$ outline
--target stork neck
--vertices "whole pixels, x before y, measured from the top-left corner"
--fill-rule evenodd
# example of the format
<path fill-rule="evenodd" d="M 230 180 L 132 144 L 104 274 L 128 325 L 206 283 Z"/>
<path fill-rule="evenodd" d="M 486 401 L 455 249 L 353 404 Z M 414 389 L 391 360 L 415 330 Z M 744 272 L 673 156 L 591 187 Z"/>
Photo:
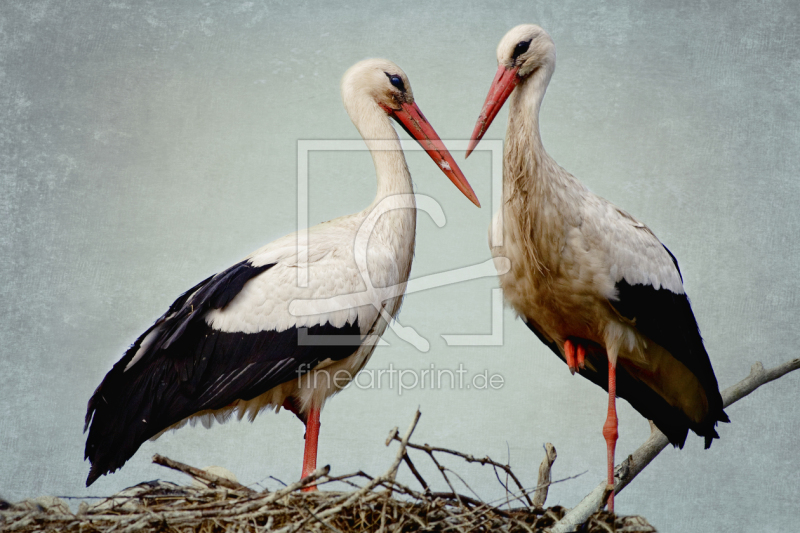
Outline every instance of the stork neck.
<path fill-rule="evenodd" d="M 377 184 L 377 192 L 373 205 L 390 196 L 400 194 L 413 194 L 413 184 L 399 139 L 394 129 L 389 126 L 393 138 L 387 137 L 382 140 L 375 141 L 364 139 L 370 150 L 376 172 Z"/>
<path fill-rule="evenodd" d="M 376 171 L 377 183 L 377 195 L 373 203 L 375 205 L 387 196 L 413 192 L 413 188 L 410 175 L 397 133 L 392 126 L 390 117 L 368 96 L 357 93 L 353 94 L 344 94 L 344 103 L 350 117 L 370 151 Z"/>
<path fill-rule="evenodd" d="M 356 126 L 370 151 L 376 172 L 377 184 L 377 193 L 372 205 L 375 205 L 388 196 L 399 194 L 413 193 L 413 186 L 399 138 L 386 113 L 376 105 L 367 106 L 370 112 L 354 118 L 353 122 Z"/>
<path fill-rule="evenodd" d="M 365 107 L 369 112 L 357 115 L 353 120 L 370 151 L 376 171 L 377 183 L 377 194 L 372 203 L 364 212 L 369 213 L 384 200 L 394 195 L 409 195 L 405 198 L 399 199 L 400 204 L 411 208 L 390 208 L 382 211 L 396 203 L 384 204 L 380 208 L 382 213 L 374 231 L 385 234 L 388 241 L 407 239 L 413 248 L 416 214 L 416 205 L 413 194 L 413 185 L 398 135 L 385 112 L 373 103 L 371 107 Z M 398 228 L 405 230 L 396 236 Z M 393 245 L 398 246 L 399 242 Z"/>
<path fill-rule="evenodd" d="M 416 205 L 413 193 L 413 185 L 397 133 L 391 125 L 389 117 L 375 105 L 377 111 L 369 122 L 353 120 L 371 153 L 377 176 L 377 194 L 371 205 L 363 212 L 366 217 L 373 215 L 379 216 L 371 230 L 368 258 L 372 258 L 374 244 L 381 242 L 395 251 L 399 278 L 381 281 L 381 272 L 370 270 L 370 277 L 377 286 L 405 282 L 409 276 L 415 241 L 416 215 Z M 395 208 L 398 204 L 389 197 L 405 194 L 405 197 L 396 199 L 400 205 L 409 207 Z M 399 305 L 399 298 L 392 308 L 395 314 Z"/>
<path fill-rule="evenodd" d="M 382 237 L 387 242 L 391 242 L 393 247 L 404 248 L 410 244 L 412 250 L 415 237 L 416 205 L 411 178 L 397 133 L 389 126 L 394 138 L 387 140 L 364 140 L 370 149 L 377 175 L 377 195 L 366 211 L 371 213 L 375 209 L 381 211 L 380 218 L 375 227 L 374 232 Z"/>
<path fill-rule="evenodd" d="M 526 139 L 528 148 L 535 148 L 537 152 L 544 152 L 539 131 L 539 116 L 541 103 L 545 92 L 532 77 L 522 80 L 509 99 L 509 125 L 508 130 L 509 134 L 516 133 L 517 141 L 521 136 Z"/>
<path fill-rule="evenodd" d="M 509 98 L 509 119 L 506 140 L 504 161 L 505 165 L 504 172 L 505 179 L 516 189 L 522 188 L 526 192 L 541 191 L 541 187 L 547 185 L 543 182 L 542 173 L 543 168 L 555 163 L 547 153 L 542 144 L 539 127 L 539 112 L 552 72 L 548 67 L 542 67 L 531 75 L 522 80 Z M 514 194 L 514 190 L 507 190 L 506 194 Z"/>

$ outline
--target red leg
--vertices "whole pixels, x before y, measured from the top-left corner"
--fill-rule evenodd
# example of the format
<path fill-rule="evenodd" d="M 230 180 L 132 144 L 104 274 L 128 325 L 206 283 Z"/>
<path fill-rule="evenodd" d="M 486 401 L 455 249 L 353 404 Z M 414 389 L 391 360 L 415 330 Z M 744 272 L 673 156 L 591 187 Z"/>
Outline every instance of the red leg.
<path fill-rule="evenodd" d="M 608 499 L 608 510 L 614 512 L 614 460 L 615 448 L 618 437 L 618 420 L 616 414 L 615 402 L 616 394 L 616 371 L 615 366 L 609 358 L 609 385 L 608 390 L 609 398 L 608 413 L 606 421 L 603 428 L 603 434 L 607 443 L 608 463 L 608 484 L 612 490 Z"/>
<path fill-rule="evenodd" d="M 306 427 L 305 444 L 303 464 L 301 479 L 306 477 L 316 470 L 317 450 L 320 425 L 320 410 L 317 408 L 311 408 L 309 412 Z M 302 489 L 306 492 L 317 490 L 316 485 Z"/>
<path fill-rule="evenodd" d="M 586 352 L 583 344 L 578 344 L 576 352 L 576 364 L 579 369 L 585 369 L 585 356 Z"/>
<path fill-rule="evenodd" d="M 564 350 L 566 362 L 569 368 L 570 372 L 574 375 L 575 371 L 577 370 L 577 366 L 575 354 L 575 346 L 571 340 L 567 339 L 564 343 Z"/>

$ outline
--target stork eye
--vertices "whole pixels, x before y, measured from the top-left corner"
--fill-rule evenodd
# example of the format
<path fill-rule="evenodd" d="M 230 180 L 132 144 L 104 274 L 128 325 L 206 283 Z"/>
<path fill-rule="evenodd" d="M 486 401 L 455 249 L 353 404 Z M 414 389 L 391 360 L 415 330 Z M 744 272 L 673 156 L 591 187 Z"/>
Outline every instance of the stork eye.
<path fill-rule="evenodd" d="M 515 59 L 521 55 L 528 51 L 532 39 L 530 40 L 518 43 L 515 48 L 513 54 L 513 59 Z"/>
<path fill-rule="evenodd" d="M 402 92 L 405 92 L 405 87 L 402 79 L 398 76 L 394 75 L 390 75 L 389 73 L 385 73 L 389 79 L 391 84 Z"/>

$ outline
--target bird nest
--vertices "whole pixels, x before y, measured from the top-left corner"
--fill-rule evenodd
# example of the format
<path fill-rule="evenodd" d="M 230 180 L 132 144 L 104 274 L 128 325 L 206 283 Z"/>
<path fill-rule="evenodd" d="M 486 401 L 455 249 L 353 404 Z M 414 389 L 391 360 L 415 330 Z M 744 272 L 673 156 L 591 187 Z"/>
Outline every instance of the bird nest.
<path fill-rule="evenodd" d="M 274 492 L 258 492 L 229 479 L 156 455 L 154 462 L 185 472 L 206 485 L 199 487 L 187 487 L 159 481 L 140 484 L 91 506 L 83 501 L 75 514 L 60 498 L 44 497 L 11 505 L 0 498 L 0 531 L 74 531 L 84 533 L 99 531 L 217 532 L 378 531 L 384 532 L 451 531 L 455 532 L 500 530 L 510 532 L 561 531 L 647 533 L 656 531 L 643 518 L 635 516 L 622 517 L 601 510 L 608 495 L 605 480 L 569 512 L 561 506 L 544 508 L 548 488 L 551 484 L 550 469 L 556 457 L 555 449 L 548 443 L 536 486 L 526 489 L 508 465 L 457 451 L 409 442 L 420 416 L 418 412 L 402 439 L 396 428 L 390 432 L 386 445 L 399 441 L 399 448 L 391 467 L 382 475 L 373 477 L 361 472 L 335 477 L 330 476 L 328 467 L 316 470 L 312 475 Z M 456 492 L 450 477 L 464 482 L 454 470 L 442 466 L 438 459 L 443 454 L 493 468 L 507 495 L 499 501 L 488 502 Z M 746 378 L 721 392 L 725 408 L 748 395 L 761 386 L 800 368 L 800 357 L 769 369 L 756 362 Z M 668 444 L 668 439 L 653 426 L 650 438 L 615 469 L 616 491 L 623 490 Z M 450 491 L 433 492 L 410 458 L 408 450 L 426 454 L 438 469 Z M 396 480 L 397 471 L 404 462 L 422 488 L 417 490 Z M 353 490 L 346 492 L 327 490 L 335 482 L 348 484 Z M 312 484 L 320 487 L 318 492 L 301 492 Z M 508 481 L 503 484 L 500 471 Z"/>
<path fill-rule="evenodd" d="M 385 473 L 376 477 L 360 472 L 339 476 L 329 476 L 329 466 L 319 469 L 304 479 L 275 491 L 256 491 L 234 481 L 157 455 L 153 461 L 193 476 L 196 480 L 193 487 L 161 481 L 144 482 L 90 506 L 85 500 L 74 513 L 60 498 L 44 497 L 11 505 L 0 500 L 0 531 L 37 531 L 81 532 L 108 531 L 127 533 L 138 531 L 215 533 L 219 532 L 310 531 L 319 532 L 354 531 L 375 532 L 452 531 L 456 532 L 479 531 L 535 532 L 547 530 L 563 518 L 568 509 L 558 506 L 545 508 L 544 503 L 550 482 L 550 467 L 555 459 L 555 450 L 550 444 L 541 467 L 537 486 L 526 490 L 508 465 L 443 448 L 408 442 L 419 418 L 418 412 L 406 434 L 400 438 L 396 428 L 390 433 L 387 444 L 398 440 L 400 446 L 394 461 Z M 469 463 L 477 463 L 493 468 L 506 493 L 500 502 L 484 502 L 474 493 L 470 496 L 457 492 L 451 480 L 461 477 L 451 469 L 443 467 L 437 458 L 443 454 L 458 457 Z M 578 530 L 589 532 L 656 532 L 643 518 L 634 516 L 621 517 L 605 511 L 597 511 Z M 418 450 L 434 462 L 450 491 L 434 492 L 409 457 L 408 450 Z M 422 487 L 418 490 L 397 481 L 396 474 L 404 462 Z M 335 483 L 346 483 L 352 490 L 346 491 L 327 490 Z M 320 489 L 313 492 L 302 491 L 315 484 Z"/>

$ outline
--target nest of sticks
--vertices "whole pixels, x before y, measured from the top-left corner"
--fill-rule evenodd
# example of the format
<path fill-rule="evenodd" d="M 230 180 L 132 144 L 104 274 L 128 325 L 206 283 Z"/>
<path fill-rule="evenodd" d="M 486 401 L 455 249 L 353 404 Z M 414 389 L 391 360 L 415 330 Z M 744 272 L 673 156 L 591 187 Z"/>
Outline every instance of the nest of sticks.
<path fill-rule="evenodd" d="M 92 506 L 84 501 L 75 513 L 58 497 L 46 496 L 13 504 L 0 500 L 0 532 L 61 531 L 87 533 L 102 531 L 129 533 L 137 531 L 176 532 L 321 532 L 372 531 L 386 532 L 447 531 L 566 532 L 570 531 L 593 532 L 648 533 L 657 531 L 640 516 L 621 517 L 601 510 L 609 492 L 605 480 L 571 510 L 558 506 L 545 508 L 548 486 L 559 481 L 551 481 L 550 470 L 556 455 L 553 445 L 545 444 L 546 456 L 540 467 L 536 486 L 526 490 L 509 465 L 444 448 L 409 442 L 420 416 L 418 410 L 406 433 L 401 438 L 396 428 L 391 431 L 385 443 L 399 442 L 398 452 L 389 469 L 376 478 L 361 472 L 333 477 L 328 466 L 318 469 L 310 476 L 279 490 L 258 492 L 235 481 L 156 455 L 153 461 L 195 477 L 195 486 L 190 487 L 159 481 L 144 483 L 127 489 Z M 507 495 L 499 501 L 482 501 L 455 471 L 442 465 L 437 456 L 446 455 L 493 468 Z M 668 439 L 651 424 L 651 436 L 615 469 L 615 489 L 618 494 L 668 445 Z M 764 385 L 800 368 L 800 357 L 767 370 L 757 361 L 746 378 L 722 391 L 724 407 L 728 407 Z M 450 491 L 434 492 L 409 457 L 409 450 L 427 455 L 439 472 Z M 397 472 L 404 462 L 420 485 L 417 489 L 396 481 Z M 451 481 L 457 478 L 474 496 L 457 492 Z M 334 483 L 347 484 L 349 491 L 333 491 Z M 315 492 L 302 491 L 313 485 L 320 488 Z"/>
<path fill-rule="evenodd" d="M 556 456 L 553 445 L 546 445 L 546 456 L 540 467 L 538 485 L 527 490 L 508 465 L 452 450 L 409 442 L 420 415 L 418 411 L 411 425 L 402 438 L 395 427 L 385 443 L 399 442 L 399 449 L 390 467 L 384 474 L 374 477 L 362 472 L 330 477 L 329 467 L 321 468 L 302 480 L 275 491 L 256 491 L 237 482 L 157 455 L 153 461 L 195 477 L 194 486 L 183 486 L 161 481 L 146 482 L 90 505 L 84 501 L 74 513 L 60 498 L 44 497 L 15 504 L 0 501 L 0 531 L 40 531 L 88 532 L 103 531 L 130 533 L 137 531 L 178 532 L 262 532 L 269 531 L 358 532 L 475 531 L 538 532 L 547 530 L 564 517 L 567 510 L 559 505 L 546 509 L 544 505 L 550 483 L 550 469 Z M 499 502 L 484 502 L 474 493 L 466 495 L 455 490 L 453 479 L 462 477 L 442 465 L 436 456 L 449 455 L 493 468 L 507 495 Z M 600 510 L 577 529 L 586 532 L 656 532 L 643 518 L 635 516 L 622 517 Z M 412 462 L 408 450 L 429 457 L 441 474 L 450 491 L 434 492 Z M 396 474 L 404 462 L 421 486 L 413 488 L 397 481 Z M 327 490 L 335 483 L 345 483 L 351 491 Z M 302 490 L 316 484 L 319 490 L 311 492 Z"/>

